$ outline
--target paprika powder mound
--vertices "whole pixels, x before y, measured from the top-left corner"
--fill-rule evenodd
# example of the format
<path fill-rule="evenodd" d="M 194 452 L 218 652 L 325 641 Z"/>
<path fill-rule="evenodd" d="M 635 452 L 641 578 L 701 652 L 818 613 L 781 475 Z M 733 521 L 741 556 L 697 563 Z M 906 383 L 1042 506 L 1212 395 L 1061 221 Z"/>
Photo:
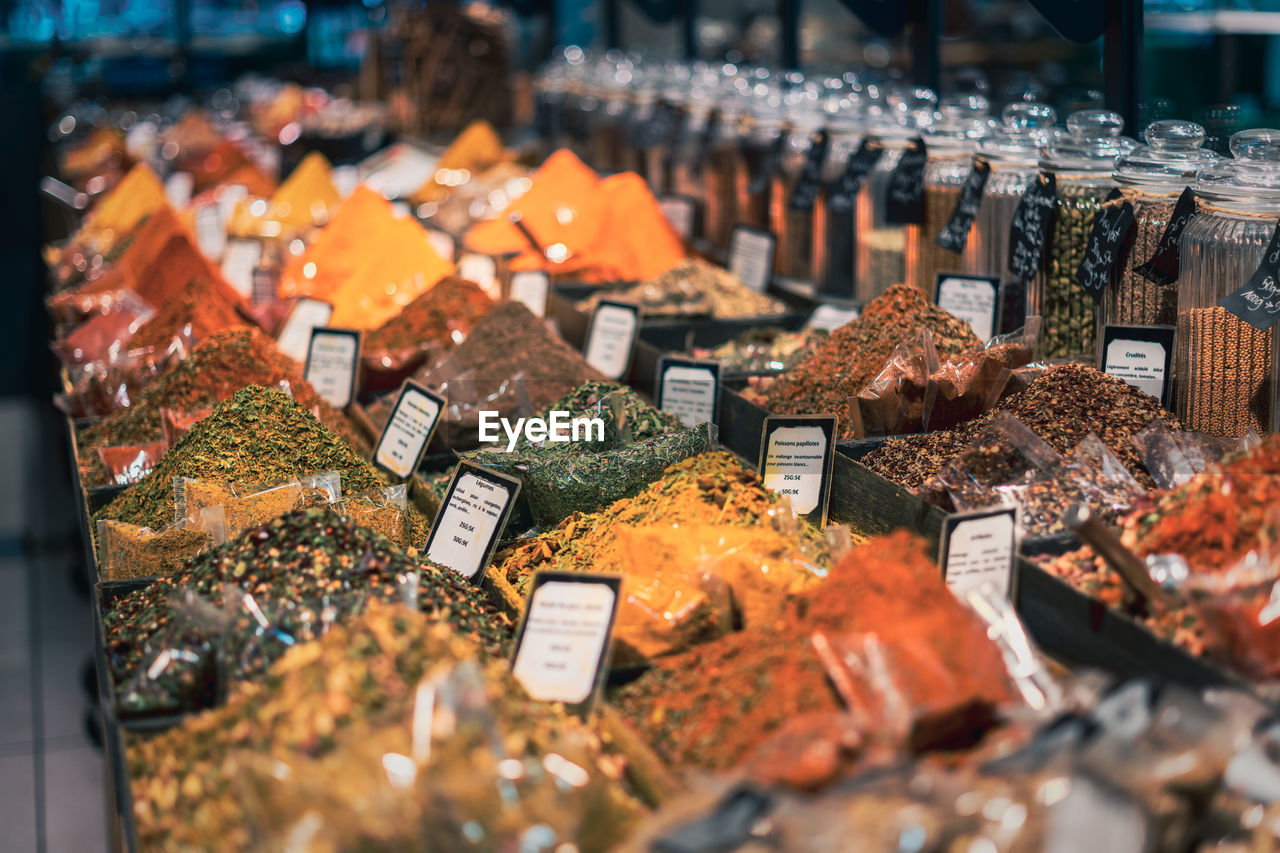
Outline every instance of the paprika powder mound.
<path fill-rule="evenodd" d="M 168 205 L 163 183 L 147 163 L 139 163 L 129 170 L 117 185 L 98 200 L 61 254 L 65 258 L 68 253 L 93 247 L 102 252 L 130 233 L 145 219 Z"/>
<path fill-rule="evenodd" d="M 195 342 L 203 341 L 216 332 L 246 323 L 236 308 L 238 302 L 233 291 L 199 275 L 191 279 L 180 295 L 163 303 L 155 315 L 140 327 L 129 343 L 131 348 L 155 347 L 164 348 L 179 334 Z"/>

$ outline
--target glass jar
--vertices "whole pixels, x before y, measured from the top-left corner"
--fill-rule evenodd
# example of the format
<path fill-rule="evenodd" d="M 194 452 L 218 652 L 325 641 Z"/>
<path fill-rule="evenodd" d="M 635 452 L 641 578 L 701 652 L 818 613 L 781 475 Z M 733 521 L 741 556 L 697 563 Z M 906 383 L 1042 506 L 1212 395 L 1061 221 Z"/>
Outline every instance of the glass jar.
<path fill-rule="evenodd" d="M 940 108 L 941 117 L 924 135 L 928 156 L 924 177 L 925 222 L 921 226 L 907 226 L 908 239 L 913 248 L 908 254 L 906 277 L 929 299 L 933 298 L 937 272 L 977 272 L 980 245 L 972 231 L 962 253 L 952 252 L 936 244 L 936 238 L 950 220 L 959 199 L 961 188 L 972 169 L 973 156 L 979 143 L 990 131 L 989 104 L 985 97 L 978 95 L 946 97 Z"/>
<path fill-rule="evenodd" d="M 1077 283 L 1076 274 L 1083 260 L 1095 216 L 1105 198 L 1117 185 L 1112 176 L 1116 159 L 1133 147 L 1133 142 L 1120 136 L 1124 121 L 1117 113 L 1089 108 L 1072 113 L 1067 120 L 1068 133 L 1045 149 L 1040 166 L 1055 176 L 1057 200 L 1044 270 L 1028 290 L 1028 313 L 1042 316 L 1041 355 L 1048 359 L 1082 358 L 1092 361 L 1095 355 L 1099 308 L 1092 295 Z"/>
<path fill-rule="evenodd" d="M 731 95 L 720 100 L 711 131 L 710 149 L 703 177 L 706 191 L 706 236 L 712 247 L 727 252 L 733 228 L 739 219 L 738 208 L 737 177 L 739 158 L 739 125 L 742 116 L 741 105 L 736 96 Z"/>
<path fill-rule="evenodd" d="M 1056 118 L 1056 110 L 1044 104 L 1023 101 L 1010 104 L 1002 110 L 1002 123 L 992 134 L 978 144 L 978 154 L 989 163 L 990 169 L 978 215 L 973 224 L 969 241 L 978 245 L 973 273 L 1007 278 L 1010 247 L 1010 232 L 1015 212 L 1027 188 L 1037 177 L 1041 150 L 1049 141 Z"/>
<path fill-rule="evenodd" d="M 789 136 L 780 108 L 780 100 L 775 96 L 767 96 L 762 103 L 753 107 L 742 141 L 736 175 L 738 222 L 766 230 L 771 222 L 773 191 L 773 179 Z"/>
<path fill-rule="evenodd" d="M 794 209 L 791 204 L 793 195 L 811 157 L 822 157 L 820 168 L 825 166 L 826 153 L 829 148 L 829 135 L 824 127 L 825 116 L 814 104 L 793 112 L 788 133 L 783 145 L 778 167 L 773 178 L 771 220 L 777 239 L 777 270 L 781 277 L 796 282 L 809 282 L 813 281 L 814 239 L 814 217 L 821 198 L 820 186 L 814 188 L 810 206 Z"/>
<path fill-rule="evenodd" d="M 1188 121 L 1167 120 L 1153 123 L 1144 130 L 1145 146 L 1139 146 L 1118 161 L 1114 177 L 1133 207 L 1135 221 L 1132 246 L 1126 261 L 1104 299 L 1104 323 L 1136 325 L 1175 325 L 1177 318 L 1177 283 L 1159 284 L 1134 271 L 1152 258 L 1168 224 L 1179 197 L 1198 172 L 1218 159 L 1212 152 L 1203 149 L 1205 131 L 1202 126 Z"/>
<path fill-rule="evenodd" d="M 1184 428 L 1221 436 L 1242 436 L 1251 428 L 1261 433 L 1276 432 L 1280 359 L 1275 330 L 1260 331 L 1217 304 L 1219 299 L 1239 289 L 1257 270 L 1280 216 L 1280 130 L 1247 130 L 1233 135 L 1229 146 L 1234 159 L 1221 161 L 1200 172 L 1194 187 L 1201 204 L 1199 214 L 1188 224 L 1181 239 L 1175 371 L 1179 378 L 1176 409 Z"/>
<path fill-rule="evenodd" d="M 833 205 L 829 188 L 844 175 L 850 157 L 857 152 L 865 136 L 864 125 L 857 102 L 853 99 L 842 99 L 827 120 L 828 149 L 822 177 L 823 186 L 814 208 L 811 274 L 816 293 L 835 298 L 853 300 L 855 295 L 856 202 L 837 200 Z"/>

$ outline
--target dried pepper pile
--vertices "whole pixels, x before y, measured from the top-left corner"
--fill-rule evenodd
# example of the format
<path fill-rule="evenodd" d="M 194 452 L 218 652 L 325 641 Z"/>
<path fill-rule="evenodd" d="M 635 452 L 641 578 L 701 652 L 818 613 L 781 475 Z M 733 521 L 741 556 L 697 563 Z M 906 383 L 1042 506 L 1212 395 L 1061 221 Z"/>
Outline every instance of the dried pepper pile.
<path fill-rule="evenodd" d="M 452 276 L 441 280 L 436 285 L 403 308 L 399 313 L 366 336 L 364 347 L 367 353 L 413 349 L 431 346 L 448 349 L 461 342 L 494 306 L 492 299 L 475 283 Z"/>
<path fill-rule="evenodd" d="M 228 296 L 228 288 L 198 276 L 189 280 L 181 295 L 165 302 L 153 317 L 140 327 L 127 343 L 130 349 L 150 347 L 164 348 L 179 334 L 200 342 L 223 330 L 244 325 L 244 320 L 236 309 L 239 300 L 232 301 Z"/>
<path fill-rule="evenodd" d="M 502 565 L 502 571 L 523 595 L 534 572 L 541 570 L 595 571 L 597 557 L 613 540 L 615 527 L 622 525 L 641 527 L 652 525 L 719 524 L 748 527 L 762 524 L 780 509 L 780 498 L 765 489 L 758 475 L 740 464 L 732 454 L 725 452 L 703 453 L 670 466 L 659 479 L 633 497 L 621 500 L 599 512 L 571 516 L 548 532 L 517 548 Z M 811 527 L 801 525 L 796 535 L 819 551 L 821 538 Z"/>
<path fill-rule="evenodd" d="M 94 485 L 106 482 L 107 472 L 92 449 L 99 446 L 133 445 L 158 440 L 161 435 L 161 410 L 165 408 L 185 413 L 213 407 L 248 385 L 276 386 L 288 382 L 289 392 L 300 405 L 308 410 L 318 410 L 325 425 L 356 447 L 363 446 L 355 429 L 344 416 L 322 400 L 303 376 L 299 366 L 280 352 L 271 339 L 258 330 L 246 327 L 218 332 L 196 346 L 187 357 L 148 384 L 130 406 L 118 410 L 80 434 L 79 443 L 82 450 L 81 469 L 87 483 Z"/>
<path fill-rule="evenodd" d="M 434 621 L 448 622 L 459 637 L 467 637 L 489 654 L 501 656 L 510 637 L 511 623 L 479 590 L 453 571 L 422 563 L 391 542 L 330 508 L 298 510 L 273 520 L 193 559 L 182 570 L 115 601 L 103 618 L 107 656 L 116 678 L 121 703 L 142 711 L 150 701 L 165 707 L 180 707 L 191 700 L 188 691 L 205 687 L 178 679 L 147 685 L 144 677 L 154 654 L 172 646 L 174 638 L 201 634 L 199 625 L 190 624 L 181 603 L 188 594 L 230 614 L 231 628 L 217 631 L 227 659 L 235 662 L 227 675 L 234 680 L 248 679 L 263 671 L 294 642 L 280 637 L 301 637 L 320 629 L 318 613 L 331 606 L 341 613 L 358 610 L 364 596 L 389 600 L 400 595 L 399 576 L 418 576 L 418 608 Z M 254 604 L 270 623 L 263 640 L 264 627 L 238 599 L 227 600 L 227 589 L 252 596 Z"/>
<path fill-rule="evenodd" d="M 712 317 L 722 319 L 758 317 L 786 313 L 786 304 L 774 298 L 747 288 L 733 273 L 698 259 L 685 259 L 658 276 L 618 291 L 612 290 L 599 292 L 579 301 L 576 307 L 587 312 L 593 311 L 601 299 L 607 298 L 633 302 L 641 306 L 646 317 Z"/>
<path fill-rule="evenodd" d="M 911 340 L 925 330 L 931 332 L 939 359 L 980 348 L 982 344 L 973 333 L 968 323 L 930 304 L 918 290 L 906 285 L 895 285 L 869 303 L 858 318 L 835 330 L 803 361 L 763 391 L 762 405 L 775 414 L 804 414 L 839 413 L 845 411 L 849 398 L 857 396 L 868 382 L 880 373 L 895 348 Z M 853 437 L 852 425 L 841 422 L 842 437 Z"/>
<path fill-rule="evenodd" d="M 944 725 L 942 717 L 960 718 L 973 726 L 969 736 L 992 724 L 991 709 L 1013 697 L 1000 653 L 980 624 L 948 590 L 920 540 L 904 531 L 872 540 L 848 553 L 830 572 L 827 579 L 796 595 L 785 618 L 774 623 L 733 634 L 673 657 L 659 659 L 647 674 L 616 692 L 615 701 L 630 721 L 675 765 L 719 769 L 736 766 L 799 717 L 842 712 L 842 701 L 828 681 L 828 672 L 809 641 L 813 632 L 822 632 L 836 646 L 855 647 L 859 637 L 874 636 L 888 665 L 886 674 L 914 717 L 913 744 L 934 746 L 961 733 Z M 885 717 L 892 702 L 879 695 L 873 678 L 853 676 L 849 681 L 864 714 L 882 704 Z M 832 718 L 830 727 L 814 726 L 812 734 L 838 743 L 842 734 Z M 782 768 L 772 767 L 772 774 L 788 775 Z M 803 761 L 795 754 L 784 760 Z"/>
<path fill-rule="evenodd" d="M 1121 540 L 1141 559 L 1154 555 L 1177 555 L 1185 559 L 1193 573 L 1214 573 L 1228 570 L 1256 549 L 1265 552 L 1280 543 L 1280 437 L 1272 436 L 1251 451 L 1236 454 L 1196 475 L 1192 480 L 1172 490 L 1151 494 L 1150 503 L 1135 510 L 1121 524 Z M 1050 572 L 1064 579 L 1083 592 L 1114 607 L 1125 607 L 1125 589 L 1118 574 L 1087 547 L 1054 559 L 1041 561 Z M 1151 602 L 1144 611 L 1130 609 L 1157 634 L 1201 655 L 1208 642 L 1205 625 L 1194 610 L 1186 607 L 1162 608 Z"/>
<path fill-rule="evenodd" d="M 1106 447 L 1145 488 L 1155 487 L 1131 439 L 1155 420 L 1163 418 L 1175 429 L 1180 428 L 1155 398 L 1088 365 L 1073 363 L 1052 367 L 1023 390 L 1009 396 L 980 418 L 954 429 L 888 441 L 862 459 L 861 463 L 880 475 L 931 500 L 942 502 L 943 498 L 927 484 L 949 462 L 967 448 L 999 413 L 1006 413 L 1018 419 L 1060 454 L 1068 452 L 1093 431 Z"/>
<path fill-rule="evenodd" d="M 371 603 L 363 615 L 314 642 L 292 649 L 255 681 L 238 684 L 225 707 L 196 717 L 155 738 L 131 744 L 128 757 L 140 847 L 147 849 L 200 849 L 222 851 L 281 848 L 309 821 L 333 849 L 410 849 L 430 840 L 432 849 L 516 849 L 516 841 L 531 830 L 577 850 L 611 850 L 632 827 L 641 810 L 619 783 L 623 759 L 594 731 L 548 704 L 529 702 L 502 660 L 478 660 L 474 646 L 402 608 Z M 396 756 L 412 770 L 407 785 L 389 786 L 384 756 Z M 414 731 L 424 686 L 431 686 L 434 715 L 425 733 Z M 565 784 L 556 757 L 574 770 L 573 784 Z"/>
<path fill-rule="evenodd" d="M 181 477 L 239 483 L 283 483 L 322 471 L 340 471 L 344 491 L 365 492 L 384 485 L 373 467 L 294 399 L 279 391 L 252 385 L 239 391 L 183 435 L 146 478 L 122 492 L 95 517 L 126 521 L 161 529 L 174 518 L 174 480 Z"/>

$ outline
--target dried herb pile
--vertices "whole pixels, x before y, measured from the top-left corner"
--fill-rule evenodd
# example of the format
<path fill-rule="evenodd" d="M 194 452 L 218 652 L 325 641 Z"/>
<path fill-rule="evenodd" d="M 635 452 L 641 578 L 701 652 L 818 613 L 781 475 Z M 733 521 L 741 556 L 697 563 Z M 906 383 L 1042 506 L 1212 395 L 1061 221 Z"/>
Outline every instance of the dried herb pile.
<path fill-rule="evenodd" d="M 107 474 L 92 449 L 98 446 L 132 445 L 157 440 L 161 435 L 161 408 L 184 412 L 213 407 L 248 385 L 274 386 L 286 381 L 294 399 L 307 410 L 319 409 L 322 422 L 357 448 L 363 445 L 357 432 L 344 416 L 321 399 L 303 377 L 300 367 L 281 353 L 271 339 L 257 329 L 242 327 L 218 332 L 194 347 L 188 357 L 166 371 L 145 387 L 129 407 L 118 410 L 80 434 L 79 443 L 82 450 L 81 469 L 87 483 L 93 485 L 105 482 Z"/>
<path fill-rule="evenodd" d="M 845 410 L 849 398 L 854 397 L 880 372 L 895 348 L 927 329 L 932 333 L 934 345 L 941 359 L 979 348 L 982 344 L 966 322 L 930 304 L 918 290 L 907 285 L 894 285 L 867 305 L 859 318 L 835 330 L 802 362 L 779 378 L 763 392 L 762 405 L 775 414 L 806 414 L 839 413 Z M 853 437 L 852 425 L 841 422 L 842 437 Z"/>
<path fill-rule="evenodd" d="M 436 285 L 403 308 L 399 313 L 368 334 L 363 345 L 367 352 L 406 350 L 434 346 L 447 350 L 464 339 L 494 306 L 492 299 L 475 283 L 453 276 L 441 280 Z"/>
<path fill-rule="evenodd" d="M 657 276 L 619 291 L 611 290 L 596 293 L 576 303 L 580 310 L 592 312 L 602 298 L 620 299 L 641 305 L 646 316 L 657 317 L 711 317 L 725 319 L 757 317 L 787 313 L 786 303 L 746 287 L 733 273 L 698 259 L 686 259 Z"/>
<path fill-rule="evenodd" d="M 1167 554 L 1183 556 L 1194 573 L 1215 573 L 1231 568 L 1255 549 L 1274 548 L 1280 537 L 1280 437 L 1271 436 L 1253 450 L 1228 457 L 1221 463 L 1208 468 L 1180 487 L 1152 494 L 1149 503 L 1134 510 L 1121 523 L 1121 539 L 1139 558 Z M 1047 570 L 1113 607 L 1125 607 L 1125 589 L 1118 574 L 1087 547 L 1059 557 L 1042 561 Z M 1208 642 L 1205 627 L 1196 613 L 1185 607 L 1165 609 L 1151 603 L 1143 612 L 1128 608 L 1157 634 L 1201 655 Z"/>
<path fill-rule="evenodd" d="M 221 639 L 235 664 L 228 675 L 235 680 L 249 679 L 265 670 L 290 644 L 285 642 L 259 642 L 264 629 L 224 595 L 228 587 L 250 595 L 271 622 L 267 637 L 315 630 L 315 608 L 326 599 L 336 607 L 361 595 L 388 600 L 399 595 L 397 576 L 419 575 L 418 608 L 433 620 L 450 624 L 457 636 L 469 638 L 490 655 L 502 655 L 510 636 L 511 622 L 476 588 L 455 572 L 420 562 L 403 549 L 328 507 L 290 512 L 197 557 L 180 570 L 116 601 L 103 618 L 107 657 L 118 684 L 127 686 L 147 664 L 148 652 L 166 644 L 171 633 L 185 630 L 179 602 L 188 592 L 218 608 L 225 607 L 236 617 L 231 629 Z M 162 698 L 177 707 L 189 699 L 180 683 Z M 127 689 L 120 689 L 120 702 L 138 705 Z"/>
<path fill-rule="evenodd" d="M 654 437 L 681 428 L 679 417 L 660 410 L 642 398 L 628 386 L 608 380 L 593 380 L 584 383 L 564 396 L 548 405 L 537 416 L 549 420 L 552 412 L 560 411 L 568 413 L 570 417 L 593 416 L 604 406 L 617 407 L 620 429 L 632 442 Z M 590 445 L 571 445 L 565 446 L 589 449 Z"/>
<path fill-rule="evenodd" d="M 374 603 L 358 619 L 290 652 L 255 681 L 238 684 L 224 708 L 188 719 L 178 728 L 131 745 L 128 755 L 140 847 L 147 849 L 196 849 L 230 851 L 284 847 L 291 831 L 310 820 L 333 849 L 410 849 L 430 838 L 432 848 L 471 849 L 480 831 L 480 849 L 515 849 L 518 837 L 532 828 L 583 851 L 610 849 L 624 838 L 640 811 L 618 782 L 623 761 L 596 732 L 549 704 L 529 702 L 502 660 L 479 661 L 474 646 L 405 609 Z M 420 685 L 429 682 L 436 688 L 429 760 L 413 735 Z M 390 786 L 383 758 L 391 753 L 414 765 L 416 781 L 398 790 Z M 543 758 L 554 753 L 576 764 L 584 785 L 565 784 L 543 766 Z M 508 758 L 520 764 L 520 776 L 500 775 L 498 763 Z"/>
<path fill-rule="evenodd" d="M 719 524 L 746 527 L 758 526 L 780 511 L 780 498 L 765 489 L 757 473 L 741 465 L 731 453 L 710 451 L 690 458 L 669 467 L 660 478 L 631 498 L 620 500 L 598 512 L 571 516 L 550 531 L 517 548 L 501 566 L 507 578 L 523 595 L 533 573 L 539 570 L 595 571 L 597 555 L 613 541 L 615 526 L 626 525 L 639 527 L 652 525 Z M 796 531 L 801 540 L 819 550 L 820 535 L 803 524 Z"/>
<path fill-rule="evenodd" d="M 340 471 L 344 490 L 361 493 L 384 485 L 373 467 L 294 399 L 281 392 L 255 385 L 239 391 L 182 436 L 145 479 L 125 490 L 95 516 L 141 524 L 158 529 L 172 521 L 174 509 L 174 479 L 182 477 L 240 483 L 288 482 L 320 471 Z"/>
<path fill-rule="evenodd" d="M 879 537 L 849 552 L 830 572 L 827 579 L 796 595 L 786 617 L 773 624 L 749 629 L 655 662 L 654 668 L 616 693 L 615 703 L 656 749 L 675 765 L 725 770 L 749 758 L 768 738 L 802 715 L 840 712 L 844 707 L 809 639 L 818 630 L 836 642 L 851 635 L 875 635 L 889 663 L 888 676 L 906 700 L 919 727 L 927 716 L 934 735 L 944 731 L 939 719 L 952 713 L 977 722 L 976 708 L 990 709 L 1012 697 L 999 649 L 987 638 L 985 630 L 945 586 L 922 541 L 903 530 L 888 537 Z M 884 701 L 868 679 L 853 678 L 853 688 L 869 709 Z M 922 731 L 911 732 L 919 746 Z M 838 741 L 837 730 L 827 734 Z"/>
<path fill-rule="evenodd" d="M 984 416 L 954 429 L 889 441 L 860 460 L 867 468 L 904 487 L 919 492 L 949 462 L 969 446 L 999 413 L 1007 413 L 1021 421 L 1056 451 L 1065 455 L 1092 431 L 1144 488 L 1155 487 L 1131 439 L 1154 420 L 1165 418 L 1175 430 L 1180 428 L 1155 398 L 1086 364 L 1066 364 L 1050 368 L 1027 388 L 1006 398 Z M 921 495 L 933 500 L 942 500 L 936 493 L 925 490 Z"/>

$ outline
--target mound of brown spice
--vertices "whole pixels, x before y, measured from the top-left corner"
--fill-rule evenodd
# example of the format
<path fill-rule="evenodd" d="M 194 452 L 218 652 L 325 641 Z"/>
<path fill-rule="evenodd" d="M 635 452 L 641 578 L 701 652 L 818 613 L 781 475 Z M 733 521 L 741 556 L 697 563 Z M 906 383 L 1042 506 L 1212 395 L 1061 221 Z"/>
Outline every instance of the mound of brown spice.
<path fill-rule="evenodd" d="M 367 353 L 413 349 L 431 345 L 446 350 L 461 342 L 494 307 L 494 302 L 477 284 L 458 277 L 451 277 L 443 279 L 366 337 L 364 347 Z"/>

